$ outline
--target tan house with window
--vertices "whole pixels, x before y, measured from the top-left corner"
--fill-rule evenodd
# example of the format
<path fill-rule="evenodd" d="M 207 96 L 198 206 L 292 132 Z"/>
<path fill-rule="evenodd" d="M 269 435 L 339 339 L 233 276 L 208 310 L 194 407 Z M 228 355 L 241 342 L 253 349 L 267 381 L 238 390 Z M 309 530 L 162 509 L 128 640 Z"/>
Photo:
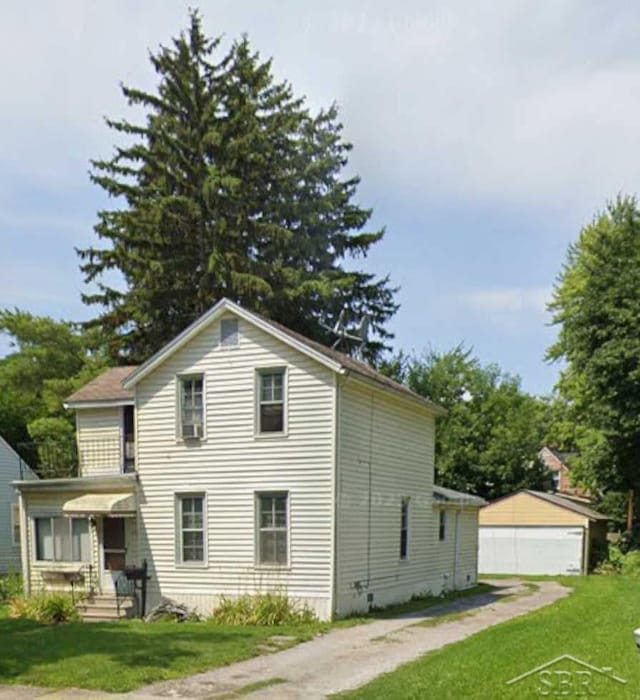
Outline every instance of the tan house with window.
<path fill-rule="evenodd" d="M 321 619 L 408 599 L 414 593 L 474 585 L 477 575 L 477 512 L 482 500 L 433 486 L 435 422 L 444 410 L 362 363 L 256 315 L 224 299 L 142 365 L 109 370 L 69 398 L 67 406 L 76 412 L 79 478 L 18 483 L 22 504 L 24 569 L 29 588 L 82 586 L 102 598 L 118 594 L 134 568 L 147 562 L 149 604 L 165 596 L 206 612 L 213 608 L 221 596 L 276 589 L 313 608 Z"/>

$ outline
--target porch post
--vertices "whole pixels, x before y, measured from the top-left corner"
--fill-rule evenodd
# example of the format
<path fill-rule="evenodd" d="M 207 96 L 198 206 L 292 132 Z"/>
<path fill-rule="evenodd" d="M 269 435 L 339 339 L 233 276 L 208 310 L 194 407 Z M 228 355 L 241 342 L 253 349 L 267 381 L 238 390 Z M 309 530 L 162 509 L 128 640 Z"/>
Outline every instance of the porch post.
<path fill-rule="evenodd" d="M 25 596 L 29 596 L 31 592 L 30 569 L 30 549 L 28 545 L 29 537 L 28 527 L 29 521 L 26 510 L 27 502 L 21 490 L 19 492 L 19 507 L 20 529 L 20 542 L 22 565 L 23 583 Z"/>

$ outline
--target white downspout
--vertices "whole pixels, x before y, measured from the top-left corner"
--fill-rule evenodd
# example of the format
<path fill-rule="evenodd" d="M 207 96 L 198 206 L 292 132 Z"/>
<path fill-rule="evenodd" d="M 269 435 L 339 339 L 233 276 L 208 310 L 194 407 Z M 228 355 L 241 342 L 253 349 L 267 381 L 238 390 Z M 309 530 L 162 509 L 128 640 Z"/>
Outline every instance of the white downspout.
<path fill-rule="evenodd" d="M 19 495 L 19 507 L 21 551 L 23 580 L 24 592 L 27 597 L 31 592 L 30 567 L 30 549 L 28 545 L 29 538 L 28 521 L 25 505 L 25 500 L 22 492 L 20 490 Z"/>

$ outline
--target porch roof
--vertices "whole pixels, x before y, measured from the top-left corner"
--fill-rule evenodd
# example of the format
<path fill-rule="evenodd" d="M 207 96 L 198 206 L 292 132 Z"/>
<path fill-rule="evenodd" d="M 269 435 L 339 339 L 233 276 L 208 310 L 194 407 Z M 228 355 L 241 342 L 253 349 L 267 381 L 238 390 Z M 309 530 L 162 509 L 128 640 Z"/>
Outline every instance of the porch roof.
<path fill-rule="evenodd" d="M 134 515 L 136 511 L 136 499 L 135 494 L 119 493 L 89 493 L 71 499 L 65 502 L 62 509 L 65 515 L 81 515 L 85 516 L 98 515 L 104 515 L 125 517 Z"/>

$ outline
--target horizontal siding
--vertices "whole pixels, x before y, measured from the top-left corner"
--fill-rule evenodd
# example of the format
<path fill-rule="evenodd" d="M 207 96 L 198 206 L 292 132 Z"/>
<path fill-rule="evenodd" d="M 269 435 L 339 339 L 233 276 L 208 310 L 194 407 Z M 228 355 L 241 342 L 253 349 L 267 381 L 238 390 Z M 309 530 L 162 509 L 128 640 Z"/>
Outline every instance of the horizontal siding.
<path fill-rule="evenodd" d="M 151 572 L 151 602 L 163 595 L 198 604 L 199 609 L 212 608 L 221 593 L 231 595 L 276 587 L 284 589 L 294 598 L 317 601 L 316 609 L 328 610 L 331 584 L 331 547 L 334 374 L 314 361 L 240 319 L 238 346 L 219 348 L 219 323 L 211 324 L 136 386 L 137 461 L 141 487 L 141 509 L 140 556 L 148 559 Z M 288 491 L 290 495 L 290 566 L 285 570 L 262 570 L 255 566 L 255 491 Z M 207 568 L 184 567 L 176 563 L 175 494 L 189 492 L 206 493 L 207 502 Z M 256 368 L 287 367 L 288 435 L 264 438 L 255 435 L 255 400 Z M 202 372 L 205 379 L 205 438 L 198 443 L 182 442 L 177 435 L 177 375 Z"/>
<path fill-rule="evenodd" d="M 36 560 L 35 527 L 34 519 L 38 517 L 62 515 L 62 507 L 66 501 L 78 496 L 78 492 L 24 492 L 23 497 L 23 506 L 25 510 L 27 521 L 26 546 L 29 558 L 28 564 L 30 591 L 36 593 L 45 590 L 69 590 L 69 586 L 63 583 L 53 583 L 45 581 L 46 572 L 59 571 L 76 571 L 82 568 L 87 571 L 88 564 L 77 562 L 40 562 Z M 98 584 L 99 559 L 99 550 L 98 533 L 96 525 L 97 521 L 93 521 L 89 528 L 92 556 L 91 561 L 95 583 Z M 87 588 L 89 582 L 87 577 Z"/>
<path fill-rule="evenodd" d="M 493 526 L 503 525 L 508 526 L 560 526 L 564 525 L 571 526 L 575 525 L 580 526 L 589 525 L 585 517 L 561 507 L 552 504 L 526 493 L 518 493 L 487 505 L 480 510 L 479 521 L 480 525 Z"/>
<path fill-rule="evenodd" d="M 367 594 L 373 594 L 373 605 L 385 605 L 428 590 L 437 593 L 443 588 L 444 573 L 434 562 L 438 555 L 437 514 L 433 506 L 433 484 L 435 428 L 434 419 L 427 411 L 349 378 L 340 388 L 338 440 L 337 585 L 337 613 L 341 615 L 368 607 Z M 409 560 L 400 562 L 400 533 L 401 499 L 410 497 L 409 526 Z"/>
<path fill-rule="evenodd" d="M 107 408 L 83 408 L 76 411 L 77 440 L 81 469 L 81 477 L 113 476 L 122 473 L 122 409 L 117 406 Z"/>
<path fill-rule="evenodd" d="M 18 494 L 10 483 L 21 478 L 19 458 L 0 438 L 0 573 L 19 570 L 21 565 L 20 546 L 13 545 L 11 511 L 12 505 L 18 503 Z"/>

